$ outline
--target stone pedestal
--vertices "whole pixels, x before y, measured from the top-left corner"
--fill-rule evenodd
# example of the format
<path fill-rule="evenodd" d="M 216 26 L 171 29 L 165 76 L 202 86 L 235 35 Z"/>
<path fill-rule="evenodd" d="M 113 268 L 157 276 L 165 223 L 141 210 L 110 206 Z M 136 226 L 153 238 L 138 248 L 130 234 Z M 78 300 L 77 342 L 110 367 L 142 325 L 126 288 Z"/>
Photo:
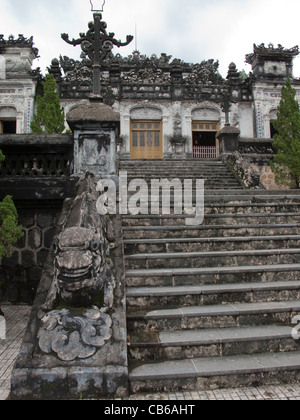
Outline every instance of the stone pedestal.
<path fill-rule="evenodd" d="M 223 129 L 218 132 L 216 136 L 219 141 L 220 153 L 220 155 L 232 154 L 234 152 L 238 150 L 238 146 L 239 146 L 238 142 L 240 133 L 240 130 L 235 127 L 233 127 L 229 125 L 225 125 Z"/>
<path fill-rule="evenodd" d="M 172 154 L 172 158 L 177 159 L 181 159 L 184 157 L 186 157 L 186 147 L 187 139 L 182 137 L 172 137 L 169 141 L 171 146 Z"/>
<path fill-rule="evenodd" d="M 74 176 L 80 176 L 87 172 L 92 172 L 100 178 L 113 178 L 116 174 L 116 138 L 118 137 L 120 122 L 120 115 L 110 107 L 102 103 L 101 100 L 93 99 L 86 104 L 78 106 L 69 112 L 67 116 L 67 121 L 74 134 Z"/>
<path fill-rule="evenodd" d="M 97 212 L 96 203 L 100 195 L 98 191 L 98 180 L 93 174 L 89 173 L 79 180 L 74 198 L 65 201 L 59 224 L 58 232 L 45 265 L 21 349 L 12 373 L 10 398 L 16 400 L 102 398 L 120 398 L 128 395 L 128 381 L 126 315 L 125 276 L 122 236 L 122 221 L 119 215 L 112 219 Z"/>

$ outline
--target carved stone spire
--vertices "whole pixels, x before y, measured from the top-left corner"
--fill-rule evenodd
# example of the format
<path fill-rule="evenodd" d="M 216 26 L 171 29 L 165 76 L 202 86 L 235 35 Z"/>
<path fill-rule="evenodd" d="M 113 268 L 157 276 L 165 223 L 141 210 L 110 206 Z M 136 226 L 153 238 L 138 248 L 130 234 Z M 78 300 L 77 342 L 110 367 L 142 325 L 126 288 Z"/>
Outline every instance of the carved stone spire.
<path fill-rule="evenodd" d="M 81 45 L 81 48 L 85 55 L 91 60 L 93 69 L 93 94 L 98 97 L 100 97 L 100 76 L 101 68 L 105 63 L 105 61 L 109 56 L 114 46 L 120 47 L 122 46 L 126 46 L 133 40 L 133 36 L 128 35 L 125 43 L 115 39 L 115 34 L 106 32 L 107 24 L 102 19 L 102 13 L 94 13 L 94 22 L 89 22 L 89 29 L 86 34 L 80 32 L 80 38 L 76 40 L 74 39 L 71 41 L 68 34 L 62 34 L 61 36 L 64 41 L 74 46 Z"/>

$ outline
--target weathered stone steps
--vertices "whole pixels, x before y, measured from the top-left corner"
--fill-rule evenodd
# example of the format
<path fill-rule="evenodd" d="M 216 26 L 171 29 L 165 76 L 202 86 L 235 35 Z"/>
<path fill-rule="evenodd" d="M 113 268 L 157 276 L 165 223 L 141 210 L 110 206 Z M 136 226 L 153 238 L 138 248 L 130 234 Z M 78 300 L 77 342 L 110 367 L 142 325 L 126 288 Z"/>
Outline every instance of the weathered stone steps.
<path fill-rule="evenodd" d="M 299 281 L 282 281 L 262 283 L 263 282 L 253 283 L 215 284 L 211 284 L 192 286 L 171 286 L 149 287 L 127 287 L 127 299 L 128 307 L 133 310 L 143 308 L 157 308 L 214 305 L 219 304 L 238 303 L 242 302 L 247 303 L 295 300 L 300 299 L 300 295 Z"/>
<path fill-rule="evenodd" d="M 270 384 L 277 384 L 293 382 L 299 382 L 300 376 L 300 351 L 291 352 L 263 353 L 259 354 L 218 357 L 184 359 L 180 360 L 145 364 L 132 370 L 129 377 L 132 392 L 144 392 L 168 390 L 170 392 L 181 390 L 187 390 L 196 389 L 200 390 L 241 386 L 246 386 Z"/>
<path fill-rule="evenodd" d="M 128 347 L 130 358 L 130 383 L 132 392 L 172 391 L 270 383 L 300 380 L 300 350 L 298 342 L 292 338 L 292 319 L 300 311 L 300 237 L 298 233 L 300 225 L 300 191 L 289 191 L 243 190 L 221 162 L 172 162 L 165 163 L 143 162 L 128 164 L 128 180 L 136 178 L 157 179 L 194 178 L 192 191 L 195 205 L 195 179 L 205 178 L 205 217 L 202 226 L 186 226 L 186 215 L 143 215 L 123 217 L 124 244 L 126 263 Z M 174 198 L 171 192 L 171 211 L 174 207 Z M 161 199 L 161 192 L 156 199 Z"/>
<path fill-rule="evenodd" d="M 224 163 L 220 161 L 202 162 L 193 160 L 179 161 L 174 162 L 165 160 L 160 161 L 158 166 L 157 161 L 149 161 L 120 161 L 119 166 L 119 171 L 127 171 L 128 182 L 134 179 L 143 179 L 150 183 L 152 179 L 170 179 L 168 180 L 179 179 L 181 180 L 194 178 L 195 179 L 206 179 L 206 188 L 217 189 L 222 189 L 225 185 L 228 189 L 229 185 L 233 189 L 242 189 L 240 182 L 230 172 Z"/>
<path fill-rule="evenodd" d="M 154 332 L 198 329 L 217 328 L 224 328 L 250 326 L 261 325 L 284 325 L 291 324 L 293 316 L 299 314 L 300 308 L 300 300 L 292 301 L 249 303 L 226 304 L 180 307 L 168 309 L 146 310 L 129 310 L 127 316 L 127 323 L 129 331 L 142 332 Z"/>
<path fill-rule="evenodd" d="M 167 331 L 160 332 L 155 334 L 151 333 L 131 333 L 130 337 L 129 356 L 132 361 L 159 361 L 178 360 L 184 358 L 189 359 L 197 357 L 214 357 L 235 356 L 241 354 L 257 354 L 273 351 L 271 352 L 295 351 L 300 350 L 300 344 L 291 337 L 291 327 L 287 326 L 273 325 L 267 326 L 252 326 L 233 328 L 222 328 L 199 330 Z"/>
<path fill-rule="evenodd" d="M 263 213 L 241 214 L 206 214 L 202 226 L 211 226 L 223 224 L 223 225 L 246 224 L 253 224 L 266 223 L 270 224 L 281 223 L 300 223 L 300 213 L 296 212 L 286 212 L 284 213 Z M 179 215 L 172 215 L 158 216 L 154 215 L 150 216 L 148 215 L 141 216 L 134 216 L 124 217 L 123 226 L 133 227 L 134 226 L 142 227 L 147 226 L 165 226 L 180 225 L 184 226 L 186 224 L 186 220 L 192 217 L 188 215 L 177 216 Z"/>
<path fill-rule="evenodd" d="M 279 235 L 277 236 L 262 236 L 228 237 L 204 238 L 177 238 L 155 239 L 130 239 L 124 240 L 124 245 L 127 256 L 136 253 L 155 253 L 178 252 L 191 252 L 216 251 L 264 249 L 289 248 L 300 248 L 300 235 Z"/>
<path fill-rule="evenodd" d="M 282 280 L 283 276 L 286 281 L 291 281 L 298 280 L 300 275 L 300 264 L 277 264 L 271 265 L 250 266 L 224 267 L 195 268 L 159 269 L 154 269 L 126 270 L 127 286 L 132 287 L 147 286 L 151 287 L 164 286 L 196 285 L 203 284 L 216 284 L 235 283 L 254 282 L 261 281 L 265 282 Z"/>
<path fill-rule="evenodd" d="M 244 265 L 250 265 L 283 264 L 300 264 L 300 249 L 266 249 L 262 250 L 215 251 L 205 252 L 195 252 L 155 253 L 151 254 L 147 253 L 143 254 L 128 255 L 126 258 L 126 267 L 129 269 L 149 269 L 170 268 L 190 268 L 213 267 L 221 267 L 228 266 L 232 267 Z"/>
<path fill-rule="evenodd" d="M 141 239 L 145 238 L 150 239 L 185 238 L 196 238 L 219 237 L 242 236 L 252 236 L 291 235 L 300 230 L 300 223 L 262 224 L 247 224 L 225 225 L 215 225 L 211 226 L 207 225 L 195 226 L 187 226 L 183 225 L 173 226 L 137 226 L 123 227 L 124 239 Z"/>

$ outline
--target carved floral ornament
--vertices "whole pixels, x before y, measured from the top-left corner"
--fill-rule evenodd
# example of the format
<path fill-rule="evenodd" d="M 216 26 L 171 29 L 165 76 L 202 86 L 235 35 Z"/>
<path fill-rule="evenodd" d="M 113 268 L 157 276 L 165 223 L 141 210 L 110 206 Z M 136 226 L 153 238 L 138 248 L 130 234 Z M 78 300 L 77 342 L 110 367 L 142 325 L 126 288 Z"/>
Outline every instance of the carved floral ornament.
<path fill-rule="evenodd" d="M 123 74 L 122 79 L 124 82 L 133 85 L 157 84 L 162 85 L 171 85 L 171 78 L 170 73 L 165 73 L 160 69 L 155 70 L 150 68 L 140 69 L 132 70 L 129 72 Z"/>
<path fill-rule="evenodd" d="M 76 359 L 86 359 L 94 355 L 96 351 L 103 347 L 107 341 L 111 338 L 112 334 L 111 326 L 112 321 L 110 316 L 100 311 L 96 306 L 91 309 L 87 309 L 82 313 L 66 309 L 52 311 L 44 316 L 41 321 L 42 327 L 39 331 L 38 336 L 40 349 L 47 354 L 56 353 L 59 359 L 65 361 L 72 361 Z"/>

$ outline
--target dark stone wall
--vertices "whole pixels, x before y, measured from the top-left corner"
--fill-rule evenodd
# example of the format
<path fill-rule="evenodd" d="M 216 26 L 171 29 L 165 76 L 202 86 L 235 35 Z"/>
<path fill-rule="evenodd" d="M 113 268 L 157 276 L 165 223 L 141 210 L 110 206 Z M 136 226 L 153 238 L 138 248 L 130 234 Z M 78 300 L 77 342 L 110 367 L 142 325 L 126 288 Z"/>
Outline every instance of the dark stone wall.
<path fill-rule="evenodd" d="M 32 304 L 35 297 L 36 291 L 41 278 L 42 270 L 52 243 L 61 209 L 59 208 L 18 208 L 19 222 L 23 227 L 24 237 L 15 245 L 14 252 L 11 258 L 3 258 L 0 267 L 0 302 L 21 303 Z"/>
<path fill-rule="evenodd" d="M 32 303 L 41 277 L 43 267 L 50 249 L 63 202 L 66 198 L 73 196 L 77 179 L 72 177 L 74 140 L 72 134 L 15 134 L 15 135 L 0 135 L 0 147 L 6 158 L 0 169 L 0 201 L 7 195 L 12 196 L 17 208 L 19 216 L 19 223 L 23 226 L 24 236 L 15 246 L 14 253 L 11 258 L 3 258 L 0 264 L 0 302 L 23 303 Z"/>

